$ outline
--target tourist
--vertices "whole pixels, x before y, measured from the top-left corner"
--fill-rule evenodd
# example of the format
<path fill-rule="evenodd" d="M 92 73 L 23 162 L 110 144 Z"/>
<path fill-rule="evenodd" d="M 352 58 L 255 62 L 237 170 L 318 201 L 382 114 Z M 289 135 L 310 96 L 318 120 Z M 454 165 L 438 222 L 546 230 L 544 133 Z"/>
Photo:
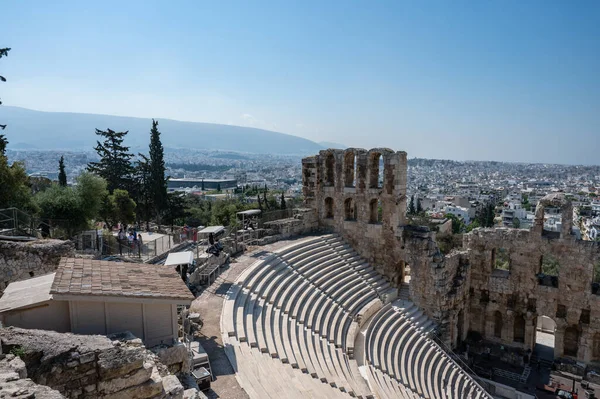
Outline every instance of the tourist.
<path fill-rule="evenodd" d="M 142 238 L 141 234 L 138 234 L 137 238 L 138 252 L 138 256 L 141 257 L 142 246 L 143 244 Z"/>

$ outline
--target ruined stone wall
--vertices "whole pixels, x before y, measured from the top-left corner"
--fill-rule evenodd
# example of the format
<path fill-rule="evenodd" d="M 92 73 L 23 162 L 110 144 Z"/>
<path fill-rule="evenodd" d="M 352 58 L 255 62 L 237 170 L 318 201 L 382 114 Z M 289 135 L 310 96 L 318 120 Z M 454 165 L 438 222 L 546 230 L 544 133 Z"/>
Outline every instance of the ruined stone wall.
<path fill-rule="evenodd" d="M 23 280 L 45 274 L 55 271 L 61 257 L 72 257 L 74 253 L 74 247 L 73 243 L 69 241 L 53 240 L 38 240 L 30 242 L 0 241 L 0 292 L 2 292 L 10 282 Z"/>
<path fill-rule="evenodd" d="M 147 350 L 140 342 L 130 343 L 114 342 L 103 336 L 90 336 L 67 334 L 38 330 L 28 330 L 9 327 L 0 330 L 0 339 L 3 353 L 17 354 L 23 360 L 25 369 L 20 372 L 19 378 L 29 377 L 34 383 L 52 388 L 68 398 L 103 398 L 107 399 L 148 398 L 183 398 L 183 387 L 175 376 L 170 374 L 165 366 L 159 362 L 157 356 Z"/>
<path fill-rule="evenodd" d="M 470 263 L 467 251 L 455 251 L 445 256 L 441 253 L 436 243 L 436 234 L 423 227 L 406 226 L 403 233 L 403 245 L 406 251 L 406 258 L 411 270 L 410 294 L 412 301 L 437 323 L 441 339 L 447 346 L 454 347 L 460 340 L 465 338 L 468 330 L 468 313 L 470 277 Z"/>
<path fill-rule="evenodd" d="M 465 236 L 465 246 L 469 249 L 471 268 L 470 328 L 483 334 L 487 339 L 513 346 L 533 349 L 535 342 L 535 328 L 538 316 L 548 316 L 556 322 L 555 345 L 555 357 L 567 356 L 586 362 L 600 359 L 600 296 L 592 292 L 594 265 L 600 261 L 600 244 L 593 242 L 575 240 L 572 235 L 554 239 L 545 237 L 534 230 L 530 231 L 505 228 L 493 229 L 478 229 Z M 550 255 L 559 262 L 558 277 L 553 283 L 539 277 L 542 257 Z M 495 269 L 494 257 L 500 249 L 506 251 L 510 260 L 509 271 Z M 569 354 L 569 348 L 564 349 L 566 340 L 576 347 L 576 354 Z M 522 319 L 526 320 L 523 339 L 518 339 L 520 332 Z"/>
<path fill-rule="evenodd" d="M 306 205 L 315 210 L 319 226 L 337 231 L 365 258 L 380 272 L 389 277 L 394 284 L 399 284 L 404 274 L 404 260 L 403 251 L 397 234 L 401 226 L 405 225 L 406 201 L 407 158 L 405 152 L 397 152 L 384 148 L 367 150 L 354 148 L 343 150 L 324 150 L 317 155 L 303 159 L 303 192 Z M 378 181 L 380 171 L 383 176 L 383 182 Z M 379 166 L 381 158 L 384 166 Z"/>

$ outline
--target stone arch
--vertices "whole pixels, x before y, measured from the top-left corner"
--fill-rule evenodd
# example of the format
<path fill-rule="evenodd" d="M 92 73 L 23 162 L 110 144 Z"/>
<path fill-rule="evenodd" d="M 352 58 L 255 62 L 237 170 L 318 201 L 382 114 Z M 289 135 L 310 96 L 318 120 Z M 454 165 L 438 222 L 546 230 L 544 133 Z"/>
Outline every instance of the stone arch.
<path fill-rule="evenodd" d="M 503 320 L 502 313 L 498 310 L 494 312 L 494 318 L 493 316 L 494 324 L 494 337 L 499 338 L 503 337 L 502 336 Z"/>
<path fill-rule="evenodd" d="M 325 157 L 325 185 L 328 186 L 334 186 L 335 166 L 335 160 L 334 156 L 332 152 L 328 152 Z"/>
<path fill-rule="evenodd" d="M 369 152 L 369 188 L 380 188 L 379 184 L 380 162 L 382 155 L 380 152 Z"/>
<path fill-rule="evenodd" d="M 515 315 L 514 319 L 513 328 L 513 341 L 516 342 L 520 343 L 524 343 L 525 341 L 526 322 L 524 316 L 520 314 L 516 315 Z"/>
<path fill-rule="evenodd" d="M 333 198 L 329 197 L 327 197 L 324 202 L 325 208 L 325 218 L 333 218 L 334 216 L 334 203 Z"/>
<path fill-rule="evenodd" d="M 351 198 L 347 198 L 344 202 L 344 212 L 345 220 L 351 221 L 355 221 L 356 219 L 356 215 L 357 211 L 355 201 Z"/>
<path fill-rule="evenodd" d="M 564 332 L 563 345 L 563 351 L 565 356 L 577 357 L 579 346 L 579 341 L 580 335 L 577 326 L 572 325 L 566 328 Z"/>
<path fill-rule="evenodd" d="M 354 151 L 348 150 L 344 155 L 344 186 L 352 188 L 356 186 L 356 155 Z"/>
<path fill-rule="evenodd" d="M 535 212 L 534 227 L 534 231 L 543 236 L 550 238 L 557 238 L 570 236 L 572 232 L 573 214 L 573 209 L 571 201 L 566 197 L 564 193 L 558 192 L 560 193 L 552 193 L 545 196 L 538 203 Z M 559 208 L 561 215 L 561 222 L 560 231 L 548 231 L 544 229 L 546 207 L 551 208 Z"/>
<path fill-rule="evenodd" d="M 382 222 L 382 211 L 383 213 L 382 207 L 381 200 L 380 200 L 376 198 L 370 200 L 369 205 L 369 223 L 373 224 L 377 224 Z"/>

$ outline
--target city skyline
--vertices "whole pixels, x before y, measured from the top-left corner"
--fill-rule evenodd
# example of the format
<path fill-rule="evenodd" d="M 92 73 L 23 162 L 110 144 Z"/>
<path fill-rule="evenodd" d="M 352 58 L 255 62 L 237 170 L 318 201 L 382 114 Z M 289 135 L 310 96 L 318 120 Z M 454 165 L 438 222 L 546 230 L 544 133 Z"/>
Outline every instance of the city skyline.
<path fill-rule="evenodd" d="M 0 65 L 8 81 L 1 86 L 4 104 L 46 111 L 77 112 L 216 123 L 255 127 L 299 136 L 315 141 L 331 141 L 364 148 L 384 146 L 407 151 L 411 157 L 466 160 L 592 164 L 596 162 L 600 101 L 600 81 L 595 71 L 600 70 L 599 5 L 591 1 L 571 4 L 552 2 L 466 4 L 435 2 L 425 9 L 411 4 L 346 5 L 341 3 L 290 5 L 196 5 L 184 2 L 176 8 L 146 3 L 87 5 L 70 2 L 50 5 L 34 1 L 35 6 L 15 3 L 4 7 L 5 21 L 0 29 L 4 45 L 13 49 Z"/>

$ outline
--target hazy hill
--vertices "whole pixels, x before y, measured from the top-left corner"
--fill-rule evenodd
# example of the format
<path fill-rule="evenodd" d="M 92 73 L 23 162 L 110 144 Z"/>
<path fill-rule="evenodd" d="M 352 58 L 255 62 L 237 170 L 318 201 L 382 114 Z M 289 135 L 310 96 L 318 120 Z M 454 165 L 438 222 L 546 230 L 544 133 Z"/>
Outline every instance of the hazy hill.
<path fill-rule="evenodd" d="M 330 149 L 328 148 L 339 149 L 345 149 L 349 147 L 346 145 L 334 142 L 320 141 L 318 144 L 325 148 Z"/>
<path fill-rule="evenodd" d="M 104 130 L 108 128 L 119 131 L 129 130 L 126 143 L 133 148 L 147 149 L 152 119 L 92 114 L 53 112 L 44 112 L 9 106 L 0 106 L 0 121 L 9 125 L 4 132 L 9 140 L 12 149 L 63 149 L 76 150 L 85 149 L 90 150 L 96 143 L 95 127 Z M 162 133 L 162 142 L 165 147 L 180 148 L 208 149 L 257 153 L 292 154 L 314 154 L 324 148 L 315 142 L 295 136 L 266 130 L 238 126 L 178 121 L 166 119 L 159 119 L 159 128 Z"/>

